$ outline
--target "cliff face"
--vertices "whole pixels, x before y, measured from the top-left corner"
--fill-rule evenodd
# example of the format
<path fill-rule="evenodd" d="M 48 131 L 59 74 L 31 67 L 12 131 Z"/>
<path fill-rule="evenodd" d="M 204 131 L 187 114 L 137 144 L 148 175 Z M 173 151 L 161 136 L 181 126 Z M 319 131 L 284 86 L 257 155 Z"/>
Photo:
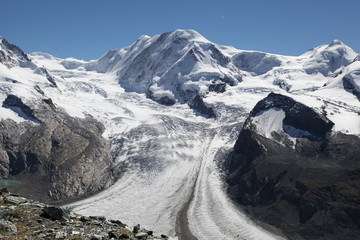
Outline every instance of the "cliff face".
<path fill-rule="evenodd" d="M 5 178 L 21 180 L 22 184 L 12 187 L 13 191 L 45 201 L 49 201 L 72 198 L 77 196 L 84 195 L 98 191 L 112 184 L 114 180 L 111 169 L 112 165 L 112 159 L 106 142 L 101 135 L 104 129 L 102 125 L 92 118 L 80 119 L 71 117 L 55 106 L 50 99 L 44 99 L 40 102 L 36 102 L 29 104 L 25 103 L 15 95 L 9 95 L 3 102 L 3 107 L 9 108 L 31 121 L 17 123 L 9 119 L 0 121 L 0 177 Z"/>
<path fill-rule="evenodd" d="M 228 165 L 229 174 L 228 179 L 230 195 L 253 217 L 279 228 L 292 239 L 355 239 L 360 233 L 360 151 L 359 147 L 360 141 L 359 137 L 337 133 L 330 133 L 333 124 L 324 116 L 318 114 L 310 108 L 282 95 L 271 94 L 257 104 L 246 121 L 237 141 Z M 274 131 L 266 131 L 266 121 L 260 121 L 262 115 L 270 111 L 274 114 L 282 113 L 281 118 L 274 116 L 272 124 L 282 126 L 278 128 L 272 127 Z M 266 115 L 266 119 L 270 119 L 272 115 Z"/>

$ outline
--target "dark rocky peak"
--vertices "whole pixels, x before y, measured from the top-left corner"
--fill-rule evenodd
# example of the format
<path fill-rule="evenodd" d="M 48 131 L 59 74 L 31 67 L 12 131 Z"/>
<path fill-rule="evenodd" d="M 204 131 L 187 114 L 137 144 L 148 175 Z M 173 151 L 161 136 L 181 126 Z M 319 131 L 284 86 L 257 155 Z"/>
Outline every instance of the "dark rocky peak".
<path fill-rule="evenodd" d="M 359 167 L 360 157 L 360 140 L 357 136 L 340 133 L 326 134 L 332 127 L 333 123 L 310 108 L 289 97 L 272 93 L 255 106 L 241 131 L 227 163 L 228 177 L 228 191 L 231 197 L 254 219 L 259 219 L 282 230 L 288 239 L 356 239 L 360 232 L 360 193 L 358 189 L 360 182 L 360 171 Z M 283 121 L 283 125 L 289 125 L 323 138 L 317 139 L 297 138 L 295 147 L 291 145 L 281 144 L 258 133 L 252 125 L 258 116 L 271 109 L 277 111 L 281 109 L 286 115 Z"/>
<path fill-rule="evenodd" d="M 10 68 L 16 65 L 20 64 L 20 65 L 25 63 L 31 62 L 31 60 L 26 53 L 25 53 L 17 46 L 8 42 L 5 38 L 0 38 L 0 62 Z"/>
<path fill-rule="evenodd" d="M 17 55 L 27 61 L 31 61 L 27 54 L 26 54 L 17 46 L 8 42 L 5 38 L 0 38 L 1 44 L 1 45 L 5 47 L 5 49 L 11 50 L 12 51 Z"/>
<path fill-rule="evenodd" d="M 250 116 L 254 117 L 260 113 L 269 109 L 274 108 L 282 109 L 285 113 L 285 117 L 283 120 L 283 126 L 290 126 L 294 128 L 309 132 L 312 135 L 320 139 L 324 138 L 327 132 L 331 130 L 334 124 L 333 122 L 332 122 L 324 116 L 318 113 L 311 108 L 303 104 L 298 102 L 291 98 L 280 94 L 271 93 L 265 98 L 257 103 L 253 110 L 251 111 Z M 286 127 L 284 132 L 288 132 Z"/>

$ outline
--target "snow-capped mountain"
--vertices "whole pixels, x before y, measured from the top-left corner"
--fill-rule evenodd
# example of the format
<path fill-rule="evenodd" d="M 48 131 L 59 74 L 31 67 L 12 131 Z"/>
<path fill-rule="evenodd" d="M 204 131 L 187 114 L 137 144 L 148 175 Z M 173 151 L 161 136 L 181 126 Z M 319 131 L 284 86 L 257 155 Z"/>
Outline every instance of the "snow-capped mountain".
<path fill-rule="evenodd" d="M 308 138 L 322 140 L 314 129 L 302 128 L 303 124 L 283 124 L 290 110 L 275 106 L 253 115 L 249 114 L 256 104 L 272 92 L 293 99 L 295 106 L 305 106 L 331 123 L 326 130 L 331 134 L 343 133 L 360 137 L 359 70 L 358 54 L 338 40 L 312 49 L 300 56 L 285 56 L 254 51 L 246 51 L 212 43 L 193 30 L 176 30 L 152 37 L 142 36 L 130 46 L 108 52 L 98 60 L 86 61 L 71 58 L 61 59 L 45 53 L 33 53 L 28 55 L 2 38 L 0 46 L 0 114 L 3 140 L 0 150 L 1 177 L 20 178 L 22 173 L 29 177 L 36 172 L 43 177 L 51 177 L 53 184 L 41 189 L 41 193 L 57 198 L 74 197 L 106 188 L 98 194 L 73 204 L 75 210 L 88 215 L 103 215 L 176 235 L 183 239 L 210 239 L 214 238 L 247 239 L 281 239 L 281 233 L 270 233 L 248 219 L 229 198 L 224 179 L 224 168 L 245 121 L 249 117 L 257 130 L 257 134 L 280 146 L 294 150 L 299 139 Z M 80 145 L 78 151 L 66 151 L 75 143 Z M 54 167 L 45 168 L 49 155 Z M 298 116 L 300 123 L 312 119 Z M 30 141 L 34 133 L 39 135 L 38 140 Z M 293 120 L 301 112 L 291 112 Z M 70 168 L 71 175 L 65 172 Z"/>
<path fill-rule="evenodd" d="M 186 102 L 197 95 L 204 97 L 209 91 L 213 91 L 218 86 L 235 86 L 245 78 L 253 76 L 263 76 L 264 79 L 271 78 L 273 84 L 290 91 L 303 90 L 307 91 L 316 89 L 326 84 L 326 78 L 338 72 L 353 61 L 357 55 L 354 51 L 339 40 L 335 40 L 328 45 L 317 47 L 298 57 L 282 56 L 252 51 L 242 51 L 229 47 L 217 45 L 210 42 L 198 33 L 192 30 L 177 30 L 152 37 L 142 36 L 131 46 L 117 50 L 110 51 L 98 60 L 87 62 L 71 59 L 62 60 L 58 59 L 59 63 L 66 69 L 83 69 L 100 73 L 114 73 L 120 85 L 128 92 L 146 93 L 150 97 L 162 103 Z"/>

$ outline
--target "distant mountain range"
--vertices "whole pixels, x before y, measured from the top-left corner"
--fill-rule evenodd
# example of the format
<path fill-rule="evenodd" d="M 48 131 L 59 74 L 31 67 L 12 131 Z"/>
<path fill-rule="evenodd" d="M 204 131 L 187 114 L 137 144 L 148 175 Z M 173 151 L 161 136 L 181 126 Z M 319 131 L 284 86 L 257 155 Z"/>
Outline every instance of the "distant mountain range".
<path fill-rule="evenodd" d="M 60 204 L 67 203 L 84 215 L 104 215 L 110 218 L 120 219 L 184 239 L 355 239 L 360 233 L 360 157 L 359 147 L 360 127 L 360 55 L 339 40 L 314 48 L 299 56 L 287 56 L 237 49 L 212 43 L 194 30 L 176 30 L 151 37 L 142 36 L 130 46 L 107 52 L 99 60 L 85 61 L 72 58 L 61 59 L 46 53 L 25 53 L 18 47 L 0 37 L 0 178 L 18 180 L 22 183 L 11 187 L 11 191 L 43 201 Z"/>

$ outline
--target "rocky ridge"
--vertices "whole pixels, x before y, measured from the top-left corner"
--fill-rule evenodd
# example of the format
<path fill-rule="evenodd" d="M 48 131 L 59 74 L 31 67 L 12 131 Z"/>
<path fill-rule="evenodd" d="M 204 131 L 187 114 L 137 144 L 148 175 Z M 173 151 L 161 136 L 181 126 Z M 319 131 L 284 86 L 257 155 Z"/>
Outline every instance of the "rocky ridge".
<path fill-rule="evenodd" d="M 118 220 L 108 220 L 104 217 L 100 216 L 82 216 L 77 214 L 66 208 L 57 207 L 51 206 L 16 195 L 9 193 L 6 189 L 2 189 L 0 197 L 0 239 L 25 239 L 29 240 L 34 239 L 88 239 L 95 240 L 118 239 L 158 240 L 157 239 L 167 240 L 176 239 L 164 235 L 158 236 L 154 236 L 152 231 L 144 229 L 137 225 L 132 228 Z"/>
<path fill-rule="evenodd" d="M 1 164 L 0 175 L 1 179 L 14 178 L 20 180 L 21 184 L 11 187 L 16 191 L 28 197 L 32 197 L 47 202 L 62 199 L 68 199 L 96 192 L 111 185 L 114 180 L 111 168 L 112 160 L 107 142 L 101 137 L 104 127 L 93 118 L 79 119 L 71 117 L 63 111 L 55 106 L 51 99 L 44 98 L 38 102 L 27 103 L 15 95 L 9 94 L 3 103 L 3 107 L 15 110 L 20 115 L 30 120 L 29 122 L 17 123 L 8 119 L 0 121 L 0 144 Z"/>
<path fill-rule="evenodd" d="M 53 90 L 58 94 L 62 94 L 57 84 L 59 78 L 52 75 L 45 67 L 41 67 L 32 61 L 32 59 L 17 46 L 7 42 L 5 38 L 0 38 L 0 61 L 1 73 L 0 98 L 2 108 L 12 113 L 15 118 L 0 118 L 0 179 L 15 179 L 20 180 L 21 184 L 12 187 L 12 191 L 19 193 L 25 196 L 46 202 L 83 197 L 92 194 L 110 186 L 115 180 L 112 165 L 113 161 L 107 141 L 102 137 L 105 127 L 91 116 L 88 115 L 82 119 L 70 116 L 66 111 L 57 105 L 46 93 L 47 88 Z M 29 84 L 31 78 L 37 79 L 36 83 Z"/>

